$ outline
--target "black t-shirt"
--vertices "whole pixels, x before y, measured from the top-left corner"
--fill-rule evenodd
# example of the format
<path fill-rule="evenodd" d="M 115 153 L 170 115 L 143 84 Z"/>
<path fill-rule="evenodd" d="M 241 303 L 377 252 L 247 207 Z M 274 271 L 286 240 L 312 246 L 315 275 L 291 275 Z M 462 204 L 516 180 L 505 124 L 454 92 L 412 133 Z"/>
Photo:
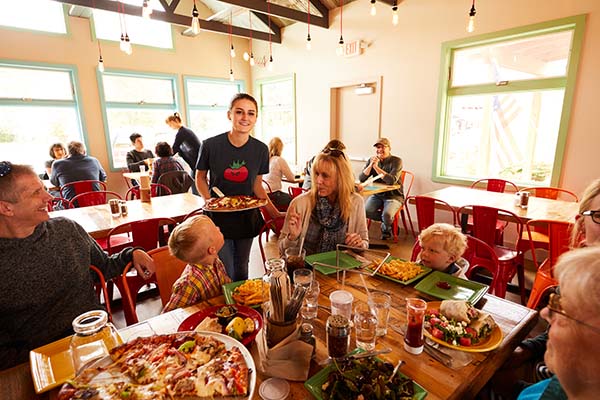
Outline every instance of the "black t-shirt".
<path fill-rule="evenodd" d="M 201 146 L 201 142 L 192 130 L 183 126 L 178 129 L 172 148 L 174 154 L 180 153 L 180 155 L 190 167 L 193 170 L 196 164 Z"/>

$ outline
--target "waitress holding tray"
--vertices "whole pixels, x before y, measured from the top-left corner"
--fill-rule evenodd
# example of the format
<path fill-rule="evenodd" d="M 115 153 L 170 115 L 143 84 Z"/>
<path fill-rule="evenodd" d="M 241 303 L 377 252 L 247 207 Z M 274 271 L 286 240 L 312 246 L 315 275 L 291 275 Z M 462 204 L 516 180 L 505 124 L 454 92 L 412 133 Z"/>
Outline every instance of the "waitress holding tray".
<path fill-rule="evenodd" d="M 242 195 L 254 196 L 268 201 L 267 209 L 273 218 L 281 215 L 270 201 L 262 184 L 262 175 L 269 173 L 269 159 L 267 145 L 249 135 L 256 124 L 258 110 L 257 103 L 253 97 L 244 93 L 238 93 L 232 100 L 227 115 L 232 124 L 231 131 L 207 139 L 203 143 L 196 167 L 196 183 L 198 191 L 208 203 L 218 195 L 213 188 L 217 188 L 227 196 Z M 248 264 L 253 238 L 257 236 L 264 223 L 258 208 L 234 212 L 206 212 L 220 229 L 225 238 L 225 243 L 218 255 L 225 265 L 228 274 L 233 281 L 246 280 L 248 276 Z M 207 179 L 210 171 L 210 183 Z"/>

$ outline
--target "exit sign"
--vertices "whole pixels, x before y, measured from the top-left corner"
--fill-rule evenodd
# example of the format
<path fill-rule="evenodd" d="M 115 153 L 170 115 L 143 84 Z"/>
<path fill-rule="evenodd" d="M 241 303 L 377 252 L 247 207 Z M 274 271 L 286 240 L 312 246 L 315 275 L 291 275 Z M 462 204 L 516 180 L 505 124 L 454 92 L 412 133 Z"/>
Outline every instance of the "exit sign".
<path fill-rule="evenodd" d="M 348 42 L 344 44 L 344 56 L 347 57 L 352 57 L 360 55 L 362 51 L 361 44 L 361 40 L 356 40 L 354 41 Z"/>

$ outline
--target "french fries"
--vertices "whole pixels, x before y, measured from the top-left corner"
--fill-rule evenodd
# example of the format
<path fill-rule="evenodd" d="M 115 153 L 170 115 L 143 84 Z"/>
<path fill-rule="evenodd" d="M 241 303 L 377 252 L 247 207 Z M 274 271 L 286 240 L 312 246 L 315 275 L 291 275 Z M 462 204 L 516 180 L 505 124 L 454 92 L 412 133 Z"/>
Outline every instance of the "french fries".
<path fill-rule="evenodd" d="M 263 299 L 268 300 L 269 298 L 269 287 L 268 283 L 263 283 L 262 279 L 256 279 L 254 280 L 249 280 L 234 289 L 232 296 L 237 305 L 238 304 L 246 306 L 251 306 L 259 304 L 263 302 Z"/>
<path fill-rule="evenodd" d="M 420 274 L 424 271 L 419 264 L 412 262 L 395 259 L 388 262 L 384 263 L 381 267 L 378 272 L 387 276 L 403 281 L 407 281 L 415 277 Z"/>

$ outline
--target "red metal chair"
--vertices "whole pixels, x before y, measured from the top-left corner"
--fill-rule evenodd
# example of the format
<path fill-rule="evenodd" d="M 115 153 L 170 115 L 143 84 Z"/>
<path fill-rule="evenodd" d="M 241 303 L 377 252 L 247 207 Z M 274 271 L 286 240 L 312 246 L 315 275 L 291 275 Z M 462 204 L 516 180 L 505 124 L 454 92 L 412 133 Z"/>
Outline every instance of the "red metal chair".
<path fill-rule="evenodd" d="M 519 250 L 518 239 L 513 247 L 496 244 L 496 227 L 501 217 L 508 220 L 506 224 L 514 224 L 516 232 L 516 238 L 520 238 L 525 225 L 520 217 L 511 211 L 490 207 L 473 205 L 460 207 L 457 213 L 458 215 L 465 214 L 472 214 L 473 220 L 473 236 L 481 240 L 493 248 L 498 258 L 499 266 L 499 272 L 494 289 L 494 294 L 500 297 L 504 298 L 509 283 L 516 273 L 517 275 L 522 305 L 526 303 L 524 271 L 524 261 L 523 252 Z"/>
<path fill-rule="evenodd" d="M 555 279 L 553 274 L 555 265 L 559 256 L 570 249 L 570 241 L 573 224 L 566 222 L 547 220 L 529 220 L 526 226 L 531 229 L 543 226 L 548 235 L 548 257 L 539 266 L 538 264 L 533 243 L 531 247 L 533 260 L 537 270 L 536 276 L 534 281 L 529 299 L 527 303 L 528 308 L 536 309 L 545 291 L 549 288 L 558 285 L 558 281 Z"/>
<path fill-rule="evenodd" d="M 404 203 L 396 213 L 393 220 L 392 225 L 393 241 L 396 242 L 398 241 L 399 227 L 398 228 L 400 216 L 402 218 L 402 222 L 405 230 L 408 234 L 408 229 L 404 209 L 405 209 L 406 201 Z M 401 173 L 401 179 L 404 191 L 405 198 L 410 196 L 410 192 L 414 179 L 414 174 L 409 171 L 403 170 Z M 370 227 L 371 220 L 369 218 L 368 223 L 368 227 Z M 410 215 L 409 220 L 412 227 L 412 221 L 410 221 Z"/>
<path fill-rule="evenodd" d="M 167 195 L 171 195 L 172 193 L 170 189 L 166 186 L 162 184 L 156 184 L 152 183 L 150 186 L 151 197 L 157 197 Z M 140 192 L 140 186 L 133 186 L 129 188 L 126 194 L 125 199 L 130 200 L 141 199 Z"/>
<path fill-rule="evenodd" d="M 263 267 L 266 260 L 266 254 L 264 250 L 262 237 L 265 233 L 265 240 L 268 240 L 269 230 L 273 231 L 278 238 L 284 223 L 285 219 L 284 217 L 278 217 L 278 218 L 267 220 L 259 232 L 258 239 L 259 247 L 261 255 L 263 262 Z"/>
<path fill-rule="evenodd" d="M 72 188 L 74 193 L 71 197 L 71 199 L 75 196 L 83 193 L 101 190 L 107 191 L 106 183 L 98 180 L 82 180 L 80 181 L 76 181 L 64 184 L 60 188 L 60 194 L 62 198 L 67 198 L 65 191 L 68 188 Z"/>
<path fill-rule="evenodd" d="M 263 225 L 263 227 L 266 225 L 268 229 L 264 232 L 266 235 L 266 240 L 268 240 L 268 234 L 269 228 L 278 238 L 284 223 L 284 217 L 281 218 L 276 218 L 273 223 Z M 264 220 L 271 222 L 273 218 L 266 208 L 267 207 L 260 207 L 260 211 Z"/>
<path fill-rule="evenodd" d="M 263 179 L 262 182 L 263 186 L 267 192 L 268 195 L 271 200 L 272 200 L 271 194 L 272 196 L 273 192 L 271 188 L 269 183 Z M 286 212 L 288 207 L 288 205 L 283 205 L 277 204 L 276 205 L 274 201 L 273 204 L 278 210 L 282 212 Z"/>
<path fill-rule="evenodd" d="M 288 192 L 292 199 L 302 194 L 303 193 L 309 191 L 307 190 L 297 186 L 289 186 L 288 188 Z"/>
<path fill-rule="evenodd" d="M 524 252 L 528 251 L 532 244 L 534 249 L 549 249 L 549 237 L 546 225 L 544 224 L 538 224 L 534 225 L 530 225 L 531 237 L 532 241 L 530 243 L 524 232 L 520 242 L 520 249 Z M 576 194 L 568 190 L 554 187 L 528 187 L 521 190 L 529 192 L 531 196 L 556 200 L 559 199 L 566 201 L 578 202 L 578 198 Z"/>
<path fill-rule="evenodd" d="M 69 200 L 66 199 L 61 197 L 54 197 L 48 201 L 47 208 L 49 212 L 62 209 L 66 209 L 70 208 L 70 204 Z"/>
<path fill-rule="evenodd" d="M 435 223 L 436 209 L 445 209 L 451 213 L 452 217 L 452 224 L 456 226 L 457 224 L 457 219 L 454 210 L 450 204 L 444 201 L 425 196 L 411 196 L 405 199 L 405 204 L 410 204 L 410 200 L 414 201 L 417 215 L 417 224 L 419 232 L 420 232 Z M 417 236 L 414 230 L 408 207 L 406 207 L 407 213 L 411 227 L 414 238 Z"/>
<path fill-rule="evenodd" d="M 184 220 L 186 220 L 191 217 L 197 215 L 202 215 L 204 212 L 203 208 L 199 208 L 197 209 L 192 211 L 186 215 L 183 219 Z"/>
<path fill-rule="evenodd" d="M 96 191 L 88 192 L 77 195 L 70 200 L 69 204 L 70 208 L 86 207 L 91 206 L 97 205 L 106 204 L 110 197 L 122 200 L 122 197 L 118 193 L 110 191 L 103 191 Z"/>
<path fill-rule="evenodd" d="M 141 285 L 132 285 L 129 278 L 135 270 L 130 262 L 123 272 L 122 277 L 127 277 L 127 279 L 122 279 L 123 283 L 123 308 L 128 326 L 139 321 L 136 311 L 137 296 L 140 288 L 150 281 L 154 282 L 158 288 L 161 299 L 162 306 L 164 307 L 170 298 L 173 284 L 179 277 L 185 268 L 187 263 L 178 259 L 170 254 L 168 247 L 164 246 L 156 249 L 150 250 L 148 253 L 154 260 L 156 271 L 150 278 Z"/>
<path fill-rule="evenodd" d="M 111 310 L 110 301 L 108 294 L 107 284 L 103 274 L 100 269 L 93 265 L 90 265 L 90 270 L 98 276 L 98 282 L 94 281 L 94 291 L 99 299 L 101 294 L 102 294 L 107 313 L 108 313 L 109 321 L 112 321 L 112 314 Z"/>

